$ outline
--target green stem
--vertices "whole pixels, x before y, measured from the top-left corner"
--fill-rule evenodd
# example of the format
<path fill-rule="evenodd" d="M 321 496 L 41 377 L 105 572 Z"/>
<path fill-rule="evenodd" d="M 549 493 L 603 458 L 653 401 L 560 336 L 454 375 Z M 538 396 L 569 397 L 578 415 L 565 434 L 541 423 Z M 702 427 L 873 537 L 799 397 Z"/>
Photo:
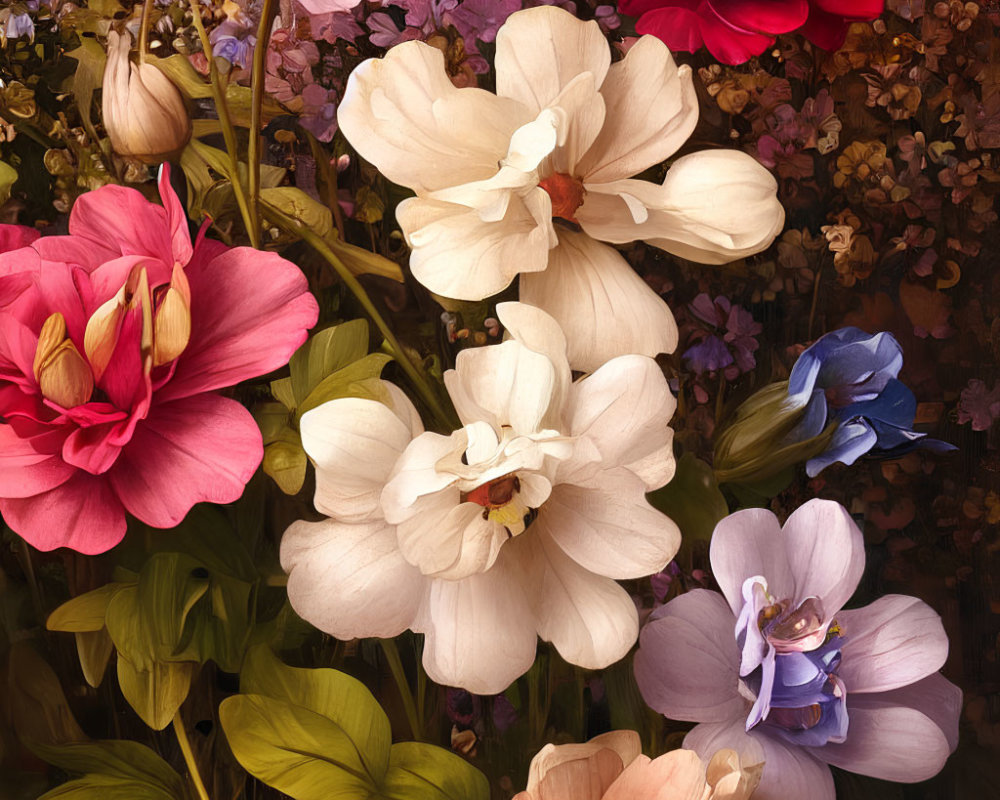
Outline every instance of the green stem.
<path fill-rule="evenodd" d="M 251 77 L 251 104 L 250 133 L 248 145 L 249 195 L 249 209 L 251 222 L 254 227 L 254 236 L 260 241 L 260 168 L 261 164 L 260 149 L 263 98 L 265 78 L 265 63 L 270 34 L 278 8 L 275 0 L 264 0 L 257 35 L 257 41 L 254 50 Z"/>
<path fill-rule="evenodd" d="M 346 241 L 344 221 L 338 198 L 337 170 L 335 166 L 331 166 L 329 156 L 312 133 L 306 131 L 310 147 L 311 153 L 324 182 L 327 197 L 326 202 L 331 211 L 340 239 Z"/>
<path fill-rule="evenodd" d="M 200 15 L 199 0 L 189 0 L 193 17 L 193 22 L 198 33 L 203 52 L 209 65 L 212 92 L 230 161 L 231 180 L 238 205 L 253 248 L 260 248 L 258 229 L 251 217 L 249 203 L 240 176 L 239 168 L 238 145 L 236 134 L 229 111 L 226 95 L 215 59 L 212 54 L 212 46 Z"/>
<path fill-rule="evenodd" d="M 184 726 L 180 710 L 178 710 L 172 721 L 175 734 L 189 772 L 189 776 L 200 800 L 210 800 L 209 796 L 201 777 Z"/>
<path fill-rule="evenodd" d="M 142 14 L 140 24 L 138 42 L 138 51 L 140 63 L 144 63 L 145 61 L 148 49 L 148 38 L 150 19 L 153 0 L 145 0 L 143 6 Z"/>
<path fill-rule="evenodd" d="M 261 209 L 267 217 L 288 232 L 301 237 L 326 260 L 357 299 L 382 334 L 388 349 L 410 380 L 429 409 L 443 426 L 449 430 L 461 427 L 454 414 L 446 411 L 426 376 L 409 357 L 396 338 L 388 324 L 375 307 L 370 297 L 357 279 L 337 256 L 323 238 L 298 220 L 288 215 L 266 202 L 261 202 Z"/>
<path fill-rule="evenodd" d="M 813 292 L 809 317 L 807 335 L 807 340 L 811 341 L 813 337 L 814 322 L 817 309 L 818 297 L 820 283 L 823 267 L 826 259 L 822 259 L 816 271 L 814 282 Z"/>
<path fill-rule="evenodd" d="M 395 639 L 379 639 L 382 648 L 403 702 L 413 738 L 418 741 L 423 740 L 422 722 L 396 646 Z"/>

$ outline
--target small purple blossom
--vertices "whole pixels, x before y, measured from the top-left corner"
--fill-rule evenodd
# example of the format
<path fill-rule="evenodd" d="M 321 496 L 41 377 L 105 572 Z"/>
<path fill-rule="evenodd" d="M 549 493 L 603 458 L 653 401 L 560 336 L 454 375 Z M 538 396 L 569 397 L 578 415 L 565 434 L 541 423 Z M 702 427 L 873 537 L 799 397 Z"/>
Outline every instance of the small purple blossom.
<path fill-rule="evenodd" d="M 752 315 L 742 307 L 734 305 L 725 297 L 716 297 L 714 301 L 705 292 L 697 296 L 688 307 L 692 315 L 715 329 L 717 333 L 697 331 L 693 334 L 698 341 L 684 352 L 683 358 L 697 375 L 723 369 L 726 380 L 733 380 L 741 374 L 750 371 L 757 365 L 753 353 L 760 347 L 755 337 L 762 331 L 762 326 L 753 320 Z"/>
<path fill-rule="evenodd" d="M 958 422 L 962 424 L 972 421 L 972 430 L 979 431 L 988 430 L 1000 415 L 1000 384 L 995 384 L 993 388 L 988 390 L 985 383 L 978 379 L 972 379 L 962 391 L 958 407 Z"/>

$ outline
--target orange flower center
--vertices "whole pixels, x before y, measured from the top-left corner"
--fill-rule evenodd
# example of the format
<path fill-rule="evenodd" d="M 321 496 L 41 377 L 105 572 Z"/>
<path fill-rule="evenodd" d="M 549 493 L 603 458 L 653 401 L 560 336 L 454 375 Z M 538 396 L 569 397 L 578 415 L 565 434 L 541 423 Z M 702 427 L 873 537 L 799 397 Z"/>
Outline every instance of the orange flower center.
<path fill-rule="evenodd" d="M 585 191 L 582 181 L 564 173 L 553 173 L 538 184 L 551 197 L 553 217 L 563 219 L 571 223 L 579 224 L 575 216 L 576 211 L 583 203 Z"/>

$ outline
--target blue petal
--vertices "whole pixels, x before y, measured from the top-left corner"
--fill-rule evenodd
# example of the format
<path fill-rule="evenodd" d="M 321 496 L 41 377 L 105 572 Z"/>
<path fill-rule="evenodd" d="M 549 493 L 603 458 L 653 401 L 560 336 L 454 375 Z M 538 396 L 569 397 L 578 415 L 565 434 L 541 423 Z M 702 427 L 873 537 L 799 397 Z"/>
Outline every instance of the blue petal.
<path fill-rule="evenodd" d="M 808 477 L 814 477 L 831 464 L 839 461 L 847 465 L 853 464 L 858 458 L 867 453 L 876 445 L 878 437 L 875 431 L 865 419 L 854 419 L 841 424 L 834 433 L 830 447 L 823 453 L 809 460 L 806 465 L 806 469 Z"/>

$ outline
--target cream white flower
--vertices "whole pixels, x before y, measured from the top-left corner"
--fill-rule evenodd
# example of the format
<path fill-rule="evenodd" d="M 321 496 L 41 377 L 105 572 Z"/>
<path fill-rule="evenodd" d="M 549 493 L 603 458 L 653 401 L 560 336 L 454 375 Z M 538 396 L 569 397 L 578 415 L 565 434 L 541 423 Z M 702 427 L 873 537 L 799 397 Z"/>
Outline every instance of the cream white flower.
<path fill-rule="evenodd" d="M 542 307 L 557 320 L 568 337 L 573 368 L 588 371 L 620 354 L 671 352 L 677 344 L 677 329 L 668 308 L 613 248 L 599 242 L 622 243 L 640 239 L 682 257 L 706 263 L 724 263 L 764 250 L 784 225 L 773 177 L 747 154 L 730 150 L 703 151 L 676 159 L 662 185 L 629 178 L 671 156 L 693 132 L 699 111 L 689 67 L 676 65 L 666 47 L 655 37 L 643 36 L 620 62 L 612 64 L 607 42 L 595 21 L 583 22 L 560 8 L 548 6 L 518 11 L 500 28 L 496 40 L 497 93 L 453 86 L 445 71 L 442 52 L 419 41 L 394 46 L 384 58 L 365 61 L 351 74 L 338 116 L 340 128 L 358 152 L 392 181 L 413 189 L 417 196 L 400 203 L 396 215 L 412 251 L 410 263 L 414 276 L 434 293 L 476 301 L 500 292 L 520 273 L 520 300 Z"/>
<path fill-rule="evenodd" d="M 646 502 L 644 493 L 663 485 L 673 476 L 672 430 L 667 426 L 676 404 L 655 361 L 635 354 L 615 358 L 584 379 L 572 383 L 564 335 L 552 317 L 525 303 L 504 303 L 497 312 L 512 338 L 498 345 L 465 350 L 444 378 L 464 427 L 448 436 L 422 431 L 414 408 L 399 390 L 386 383 L 390 402 L 338 398 L 302 416 L 302 442 L 317 468 L 316 508 L 331 518 L 321 522 L 296 522 L 286 531 L 280 549 L 290 600 L 299 615 L 338 638 L 393 637 L 408 628 L 426 634 L 423 657 L 427 673 L 437 682 L 485 694 L 500 692 L 534 663 L 537 635 L 552 642 L 568 662 L 599 669 L 623 657 L 638 637 L 638 618 L 632 599 L 615 580 L 645 576 L 662 569 L 675 554 L 681 537 L 673 522 Z"/>

